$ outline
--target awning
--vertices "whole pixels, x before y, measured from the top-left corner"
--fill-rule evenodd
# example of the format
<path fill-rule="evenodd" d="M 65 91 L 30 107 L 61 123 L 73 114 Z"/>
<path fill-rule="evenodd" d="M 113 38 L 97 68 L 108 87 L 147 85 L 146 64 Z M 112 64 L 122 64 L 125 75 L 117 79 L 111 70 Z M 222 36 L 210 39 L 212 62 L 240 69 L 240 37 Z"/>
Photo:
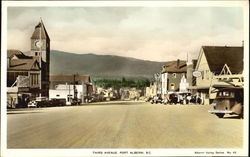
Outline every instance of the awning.
<path fill-rule="evenodd" d="M 193 89 L 199 90 L 197 89 L 209 89 L 211 87 L 209 86 L 191 86 L 187 88 L 192 90 Z"/>
<path fill-rule="evenodd" d="M 18 87 L 7 87 L 7 93 L 17 93 L 18 91 Z"/>
<path fill-rule="evenodd" d="M 213 87 L 216 88 L 222 88 L 231 87 L 235 87 L 232 85 L 227 85 L 223 84 L 225 85 L 219 84 L 214 84 Z"/>

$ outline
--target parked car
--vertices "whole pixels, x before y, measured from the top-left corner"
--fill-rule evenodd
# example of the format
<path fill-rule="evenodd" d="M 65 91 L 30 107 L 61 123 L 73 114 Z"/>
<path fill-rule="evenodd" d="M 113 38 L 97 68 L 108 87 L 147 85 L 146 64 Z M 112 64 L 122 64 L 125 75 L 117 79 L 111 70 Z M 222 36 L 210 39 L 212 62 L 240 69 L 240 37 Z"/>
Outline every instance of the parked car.
<path fill-rule="evenodd" d="M 169 99 L 168 104 L 173 105 L 171 104 L 175 104 L 175 106 L 178 102 L 179 104 L 178 99 L 178 95 L 176 93 L 172 93 L 169 95 Z"/>
<path fill-rule="evenodd" d="M 56 99 L 54 98 L 49 101 L 50 107 L 59 106 L 65 106 L 66 104 L 66 99 L 60 98 L 61 99 Z"/>
<path fill-rule="evenodd" d="M 37 102 L 34 100 L 33 100 L 29 102 L 27 106 L 29 108 L 37 108 Z"/>
<path fill-rule="evenodd" d="M 160 96 L 156 96 L 152 98 L 154 99 L 151 100 L 151 104 L 157 103 L 155 104 L 159 103 L 162 103 L 163 101 L 163 100 Z"/>
<path fill-rule="evenodd" d="M 37 103 L 37 107 L 48 107 L 50 104 L 49 99 L 46 97 L 36 97 L 36 100 L 35 100 Z"/>
<path fill-rule="evenodd" d="M 234 114 L 239 115 L 242 119 L 243 117 L 243 88 L 239 87 L 234 87 L 230 88 L 223 88 L 218 90 L 217 95 L 212 105 L 212 108 L 208 111 L 213 114 L 214 114 L 220 118 L 223 118 L 225 114 Z"/>
<path fill-rule="evenodd" d="M 81 104 L 81 100 L 79 99 L 72 99 L 71 104 L 72 105 L 80 105 Z"/>

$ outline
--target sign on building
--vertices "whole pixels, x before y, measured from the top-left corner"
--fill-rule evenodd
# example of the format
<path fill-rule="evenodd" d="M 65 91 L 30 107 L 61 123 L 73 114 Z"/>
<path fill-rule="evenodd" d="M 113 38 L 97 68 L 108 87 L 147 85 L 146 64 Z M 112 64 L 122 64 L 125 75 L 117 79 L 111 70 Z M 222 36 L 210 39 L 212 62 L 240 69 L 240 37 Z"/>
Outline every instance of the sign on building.
<path fill-rule="evenodd" d="M 194 71 L 193 74 L 194 77 L 200 77 L 202 75 L 201 71 Z"/>
<path fill-rule="evenodd" d="M 30 82 L 29 81 L 29 76 L 25 76 L 19 75 L 17 78 L 17 87 L 29 87 Z"/>

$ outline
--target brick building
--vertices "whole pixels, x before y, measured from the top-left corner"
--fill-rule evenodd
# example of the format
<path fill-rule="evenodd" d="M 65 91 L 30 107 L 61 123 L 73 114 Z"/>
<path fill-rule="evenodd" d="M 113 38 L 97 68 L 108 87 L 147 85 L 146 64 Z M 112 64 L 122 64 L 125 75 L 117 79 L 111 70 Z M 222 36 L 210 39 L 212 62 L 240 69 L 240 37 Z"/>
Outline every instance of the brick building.
<path fill-rule="evenodd" d="M 30 39 L 31 43 L 31 47 L 30 51 L 26 52 L 22 52 L 18 50 L 12 50 L 14 49 L 7 50 L 7 87 L 8 100 L 7 102 L 9 107 L 18 107 L 17 105 L 24 108 L 27 103 L 27 98 L 34 98 L 38 96 L 44 96 L 49 97 L 49 76 L 50 54 L 50 39 L 44 25 L 41 20 L 35 27 L 35 29 Z"/>

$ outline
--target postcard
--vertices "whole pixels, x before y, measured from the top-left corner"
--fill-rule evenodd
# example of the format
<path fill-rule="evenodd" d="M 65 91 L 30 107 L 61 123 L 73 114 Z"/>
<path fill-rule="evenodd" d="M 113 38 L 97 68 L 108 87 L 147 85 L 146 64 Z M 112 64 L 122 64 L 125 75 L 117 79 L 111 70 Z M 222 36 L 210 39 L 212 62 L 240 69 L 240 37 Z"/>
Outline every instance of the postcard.
<path fill-rule="evenodd" d="M 1 157 L 46 157 L 123 156 L 248 156 L 249 99 L 248 95 L 249 69 L 249 3 L 244 1 L 100 1 L 3 1 L 2 13 L 1 48 Z"/>

